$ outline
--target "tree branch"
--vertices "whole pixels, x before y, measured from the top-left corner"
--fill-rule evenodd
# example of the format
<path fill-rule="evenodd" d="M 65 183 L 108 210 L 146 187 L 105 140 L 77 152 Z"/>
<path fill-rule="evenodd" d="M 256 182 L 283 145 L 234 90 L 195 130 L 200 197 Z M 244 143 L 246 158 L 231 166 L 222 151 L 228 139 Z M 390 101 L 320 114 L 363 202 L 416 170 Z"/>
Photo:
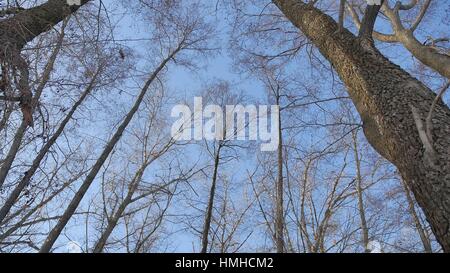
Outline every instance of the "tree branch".
<path fill-rule="evenodd" d="M 378 4 L 372 5 L 371 4 L 367 5 L 363 19 L 361 25 L 358 36 L 359 38 L 368 39 L 373 39 L 372 36 L 376 20 L 378 16 L 378 14 L 384 1 L 385 0 L 379 0 L 379 6 Z"/>
<path fill-rule="evenodd" d="M 78 10 L 82 6 L 91 1 L 92 0 L 80 0 L 80 5 L 69 5 L 67 0 L 49 0 L 45 3 L 35 7 L 24 10 L 12 17 L 0 22 L 0 40 L 3 44 L 7 43 L 11 45 L 14 45 L 15 49 L 20 51 L 25 45 L 36 37 L 45 32 L 62 21 L 64 19 Z"/>

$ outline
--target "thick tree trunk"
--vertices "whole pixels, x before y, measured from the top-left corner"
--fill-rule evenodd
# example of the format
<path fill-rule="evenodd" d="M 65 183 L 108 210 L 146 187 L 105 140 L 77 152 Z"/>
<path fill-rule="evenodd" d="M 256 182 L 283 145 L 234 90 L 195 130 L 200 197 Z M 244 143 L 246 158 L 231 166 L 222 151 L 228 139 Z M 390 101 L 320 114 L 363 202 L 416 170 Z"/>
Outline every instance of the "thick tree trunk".
<path fill-rule="evenodd" d="M 69 6 L 66 0 L 48 0 L 46 3 L 32 8 L 21 11 L 12 17 L 0 22 L 0 36 L 1 52 L 5 54 L 4 50 L 10 48 L 20 51 L 25 45 L 36 37 L 52 28 L 66 18 L 66 17 L 75 12 L 82 6 L 92 0 L 80 0 L 81 6 L 75 5 Z"/>
<path fill-rule="evenodd" d="M 47 31 L 60 22 L 68 16 L 76 11 L 83 5 L 91 0 L 80 0 L 80 5 L 68 5 L 68 0 L 50 0 L 43 4 L 32 8 L 19 11 L 13 17 L 0 21 L 0 59 L 1 63 L 9 66 L 18 71 L 20 76 L 16 86 L 20 94 L 20 106 L 26 127 L 33 126 L 33 96 L 29 84 L 29 73 L 28 64 L 25 59 L 21 56 L 21 50 L 26 44 L 42 33 Z M 8 174 L 2 171 L 1 175 Z"/>
<path fill-rule="evenodd" d="M 370 144 L 383 156 L 396 166 L 413 192 L 418 203 L 423 209 L 436 237 L 446 253 L 450 251 L 450 110 L 440 99 L 434 111 L 432 122 L 433 156 L 430 156 L 429 145 L 423 141 L 423 134 L 419 135 L 417 123 L 425 120 L 436 95 L 426 86 L 386 58 L 365 39 L 359 39 L 347 30 L 337 31 L 338 25 L 332 18 L 314 7 L 297 0 L 273 0 L 286 17 L 312 41 L 326 59 L 330 61 L 346 86 L 364 124 L 364 132 Z"/>

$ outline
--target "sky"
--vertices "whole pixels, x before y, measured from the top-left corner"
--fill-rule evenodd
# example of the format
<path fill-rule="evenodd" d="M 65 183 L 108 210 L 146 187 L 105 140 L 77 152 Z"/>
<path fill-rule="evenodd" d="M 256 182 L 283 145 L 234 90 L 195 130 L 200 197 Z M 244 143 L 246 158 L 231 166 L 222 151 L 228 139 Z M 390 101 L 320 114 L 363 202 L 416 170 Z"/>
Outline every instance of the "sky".
<path fill-rule="evenodd" d="M 234 90 L 241 90 L 253 101 L 267 101 L 267 92 L 262 83 L 250 75 L 243 73 L 234 66 L 231 54 L 227 49 L 229 27 L 224 14 L 211 12 L 211 19 L 219 20 L 218 26 L 219 34 L 216 40 L 224 47 L 216 56 L 200 63 L 205 66 L 200 72 L 193 72 L 181 67 L 170 66 L 167 83 L 169 92 L 174 96 L 174 103 L 187 101 L 193 103 L 193 98 L 202 93 L 205 85 L 220 80 L 232 81 Z M 120 5 L 117 0 L 103 0 L 112 24 L 116 26 L 114 32 L 114 39 L 128 48 L 144 56 L 148 55 L 145 43 L 141 38 L 147 38 L 146 30 L 148 26 L 138 20 L 131 14 L 122 14 Z M 185 230 L 181 224 L 171 223 L 167 227 L 177 233 L 172 239 L 171 248 L 166 251 L 186 252 L 193 251 L 193 247 L 198 248 L 198 237 L 192 235 L 190 231 Z M 414 65 L 413 59 L 401 46 L 378 44 L 379 48 L 396 63 L 406 68 Z M 60 239 L 60 245 L 68 242 L 66 250 L 61 247 L 61 251 L 78 251 L 76 240 L 84 236 L 85 228 L 81 219 L 70 222 L 71 231 L 70 235 Z M 241 161 L 229 163 L 228 168 L 233 169 L 234 176 L 241 177 L 236 180 L 244 180 L 246 170 L 255 168 L 254 157 L 241 155 Z M 309 65 L 295 66 L 296 71 L 289 71 L 297 73 L 298 77 L 309 79 L 314 76 Z M 444 34 L 450 33 L 448 24 L 431 20 L 430 32 L 440 32 Z M 311 145 L 317 141 L 329 141 L 325 139 L 320 139 L 320 132 L 309 132 L 310 138 L 304 140 L 305 147 Z M 107 139 L 111 131 L 106 130 L 99 133 L 93 128 L 84 132 L 101 139 Z M 317 84 L 326 90 L 322 93 L 329 96 L 333 87 L 331 81 L 327 83 L 323 82 Z M 89 200 L 89 196 L 93 196 L 99 189 L 98 183 L 94 185 L 84 200 Z M 171 212 L 175 214 L 182 209 L 182 204 L 177 204 Z M 437 79 L 429 81 L 437 88 L 442 82 Z M 122 102 L 125 106 L 132 102 L 127 100 L 128 96 L 124 96 Z M 430 34 L 422 30 L 418 36 L 423 38 Z M 378 23 L 378 29 L 385 29 L 384 23 Z M 374 241 L 374 249 L 379 252 L 379 245 Z M 450 94 L 447 94 L 445 101 L 449 103 Z M 135 86 L 136 82 L 130 81 L 129 86 Z M 195 146 L 192 152 L 200 153 Z M 300 60 L 306 62 L 307 58 L 303 56 Z M 193 158 L 201 156 L 196 154 Z M 142 63 L 147 59 L 142 58 Z M 95 228 L 90 231 L 95 233 Z M 327 107 L 332 109 L 331 105 Z"/>

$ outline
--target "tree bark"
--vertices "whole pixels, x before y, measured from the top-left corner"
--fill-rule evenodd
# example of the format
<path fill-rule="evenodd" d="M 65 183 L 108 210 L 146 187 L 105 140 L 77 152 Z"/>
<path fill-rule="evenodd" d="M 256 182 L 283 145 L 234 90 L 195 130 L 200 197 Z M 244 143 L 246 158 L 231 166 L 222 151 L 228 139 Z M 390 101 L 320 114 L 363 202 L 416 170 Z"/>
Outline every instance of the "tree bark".
<path fill-rule="evenodd" d="M 4 49 L 13 48 L 19 52 L 25 45 L 36 37 L 52 28 L 68 16 L 76 11 L 91 0 L 80 0 L 81 6 L 75 5 L 69 6 L 66 0 L 48 0 L 46 3 L 32 8 L 20 11 L 12 17 L 5 20 L 0 21 L 0 44 L 2 44 L 0 52 L 5 53 Z M 4 55 L 1 56 L 2 59 Z"/>
<path fill-rule="evenodd" d="M 425 119 L 436 95 L 427 87 L 398 66 L 391 62 L 374 47 L 364 39 L 359 39 L 346 29 L 338 33 L 338 25 L 332 18 L 313 6 L 297 0 L 272 0 L 291 22 L 305 34 L 333 66 L 346 86 L 348 92 L 360 115 L 364 125 L 364 132 L 370 144 L 383 156 L 395 165 L 413 192 L 418 203 L 422 207 L 435 235 L 445 252 L 450 252 L 450 113 L 450 109 L 440 100 L 435 109 L 433 120 L 433 157 L 429 156 L 429 146 L 418 133 L 417 118 Z"/>
<path fill-rule="evenodd" d="M 20 93 L 20 107 L 22 112 L 26 127 L 30 126 L 33 127 L 33 108 L 34 104 L 33 97 L 29 84 L 29 73 L 28 64 L 25 59 L 21 56 L 21 51 L 26 44 L 42 33 L 47 31 L 71 14 L 77 11 L 83 5 L 91 0 L 80 0 L 80 5 L 68 5 L 66 0 L 50 0 L 43 4 L 29 9 L 19 10 L 13 17 L 0 21 L 0 60 L 2 64 L 7 64 L 15 69 L 19 72 L 20 76 L 17 84 L 17 88 Z M 1 175 L 6 174 L 2 171 Z"/>

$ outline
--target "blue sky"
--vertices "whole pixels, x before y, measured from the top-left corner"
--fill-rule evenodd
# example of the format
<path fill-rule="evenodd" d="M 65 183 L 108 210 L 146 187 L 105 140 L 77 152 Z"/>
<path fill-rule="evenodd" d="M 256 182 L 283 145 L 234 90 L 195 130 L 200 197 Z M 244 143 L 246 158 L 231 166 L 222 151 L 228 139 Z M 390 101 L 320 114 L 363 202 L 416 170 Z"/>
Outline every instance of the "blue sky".
<path fill-rule="evenodd" d="M 223 47 L 216 56 L 200 62 L 206 66 L 199 72 L 195 72 L 171 65 L 168 75 L 168 91 L 182 102 L 186 101 L 193 103 L 193 97 L 202 93 L 205 84 L 219 80 L 226 80 L 232 82 L 235 90 L 241 90 L 254 101 L 266 101 L 267 93 L 261 82 L 250 76 L 237 70 L 233 65 L 233 61 L 227 48 L 229 28 L 219 10 L 218 14 L 211 12 L 211 20 L 219 19 L 218 28 L 220 33 L 217 38 L 218 43 Z M 111 21 L 116 26 L 114 36 L 118 43 L 130 48 L 142 56 L 149 57 L 146 50 L 145 41 L 128 41 L 133 39 L 147 38 L 147 25 L 138 20 L 132 15 L 126 15 L 120 14 L 121 8 L 115 0 L 103 0 L 110 13 L 109 14 Z M 168 224 L 168 228 L 178 232 L 171 238 L 172 244 L 170 251 L 188 252 L 193 250 L 193 245 L 198 249 L 198 237 L 193 236 L 192 232 L 183 230 L 183 225 Z M 413 66 L 414 62 L 409 53 L 400 46 L 396 45 L 379 44 L 379 48 L 389 56 L 391 60 L 405 68 Z M 242 155 L 242 159 L 228 164 L 226 167 L 231 170 L 238 177 L 237 181 L 245 181 L 245 171 L 255 166 L 254 157 Z M 295 65 L 290 72 L 298 75 L 298 78 L 314 82 L 314 72 L 303 55 L 298 61 L 305 65 Z M 322 136 L 325 131 L 315 131 L 311 129 L 303 134 L 304 140 L 304 145 L 308 147 L 321 141 L 322 145 L 330 140 Z M 420 31 L 419 35 L 422 39 L 429 34 L 450 34 L 449 26 L 444 21 L 438 22 L 431 20 L 430 33 Z M 331 82 L 320 82 L 316 83 L 318 87 L 322 88 L 321 95 L 328 98 L 332 93 L 332 88 L 343 89 L 339 86 L 335 87 Z M 77 226 L 71 231 L 74 237 L 81 237 L 84 232 L 84 227 L 81 219 L 70 222 L 71 227 Z M 443 82 L 439 79 L 429 81 L 435 88 Z M 96 136 L 104 139 L 108 137 L 109 131 L 105 130 L 104 135 L 95 132 Z M 95 183 L 90 192 L 96 192 L 99 188 Z M 179 205 L 175 205 L 173 210 L 182 209 Z M 385 29 L 383 23 L 378 25 L 379 29 Z M 142 58 L 140 65 L 144 65 L 146 58 Z M 331 110 L 336 107 L 329 104 L 327 108 Z M 209 185 L 204 181 L 199 181 L 204 186 Z M 129 86 L 135 86 L 136 82 L 130 82 Z M 333 163 L 340 163 L 341 157 Z M 128 105 L 129 101 L 123 101 L 124 105 Z M 199 157 L 201 154 L 195 154 L 193 158 Z M 307 117 L 309 113 L 302 113 Z M 90 231 L 95 233 L 95 228 Z M 67 238 L 61 238 L 62 242 Z M 438 14 L 439 19 L 443 17 Z M 129 92 L 138 92 L 134 90 Z M 263 237 L 254 237 L 260 239 Z"/>

